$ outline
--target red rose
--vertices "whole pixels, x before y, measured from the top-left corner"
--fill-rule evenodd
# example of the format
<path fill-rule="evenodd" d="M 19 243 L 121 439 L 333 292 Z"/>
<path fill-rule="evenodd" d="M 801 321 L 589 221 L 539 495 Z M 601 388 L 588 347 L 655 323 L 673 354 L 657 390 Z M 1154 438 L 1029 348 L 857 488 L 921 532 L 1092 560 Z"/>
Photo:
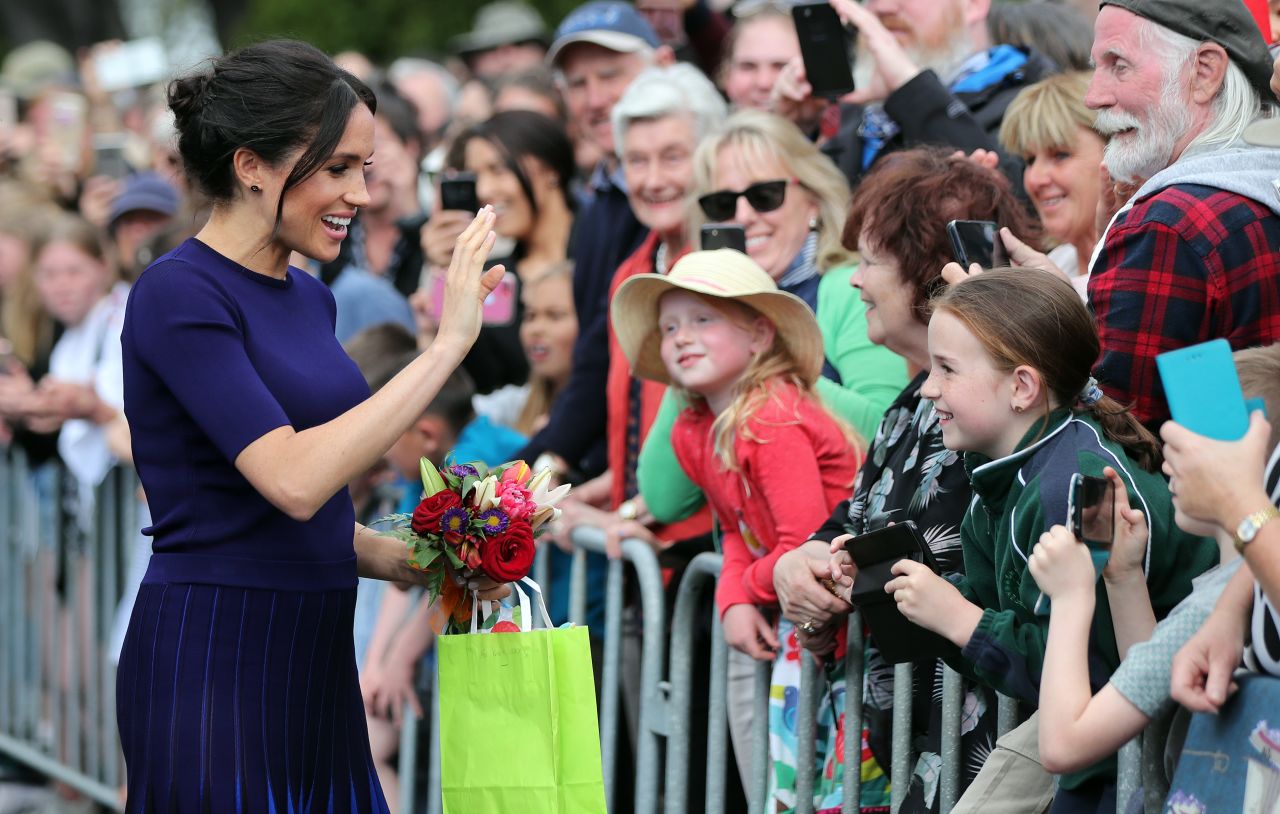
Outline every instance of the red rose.
<path fill-rule="evenodd" d="M 420 536 L 437 535 L 441 534 L 441 520 L 444 514 L 450 509 L 461 507 L 462 503 L 461 498 L 455 493 L 447 489 L 424 499 L 413 512 L 411 524 L 412 530 Z"/>
<path fill-rule="evenodd" d="M 512 521 L 504 534 L 486 539 L 481 552 L 482 559 L 481 570 L 491 578 L 499 582 L 509 582 L 518 581 L 529 573 L 535 557 L 535 549 L 532 530 L 528 522 Z"/>

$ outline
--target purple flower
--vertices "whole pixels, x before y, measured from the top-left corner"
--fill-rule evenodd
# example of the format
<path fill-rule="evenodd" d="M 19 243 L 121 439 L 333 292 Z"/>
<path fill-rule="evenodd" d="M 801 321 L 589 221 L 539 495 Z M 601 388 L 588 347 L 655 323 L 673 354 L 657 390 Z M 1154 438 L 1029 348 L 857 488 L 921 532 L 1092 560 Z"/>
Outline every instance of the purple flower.
<path fill-rule="evenodd" d="M 480 521 L 482 525 L 482 531 L 487 536 L 502 534 L 508 528 L 509 518 L 506 513 L 498 509 L 491 509 L 477 515 L 476 519 Z"/>
<path fill-rule="evenodd" d="M 444 512 L 440 520 L 441 532 L 445 534 L 459 534 L 465 531 L 470 522 L 470 516 L 464 508 L 458 507 L 448 509 Z"/>
<path fill-rule="evenodd" d="M 449 470 L 452 474 L 458 477 L 478 476 L 478 470 L 473 466 L 469 464 L 458 464 L 450 466 Z"/>

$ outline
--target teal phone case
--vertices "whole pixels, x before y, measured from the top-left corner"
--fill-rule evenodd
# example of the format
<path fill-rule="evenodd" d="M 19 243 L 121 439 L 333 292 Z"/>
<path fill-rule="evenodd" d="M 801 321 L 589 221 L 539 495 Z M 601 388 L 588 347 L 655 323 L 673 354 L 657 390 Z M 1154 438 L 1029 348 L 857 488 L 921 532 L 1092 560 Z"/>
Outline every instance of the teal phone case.
<path fill-rule="evenodd" d="M 1227 441 L 1239 440 L 1248 431 L 1248 409 L 1244 400 L 1229 343 L 1224 339 L 1217 339 L 1158 355 L 1156 360 L 1173 420 L 1192 431 L 1210 438 Z"/>

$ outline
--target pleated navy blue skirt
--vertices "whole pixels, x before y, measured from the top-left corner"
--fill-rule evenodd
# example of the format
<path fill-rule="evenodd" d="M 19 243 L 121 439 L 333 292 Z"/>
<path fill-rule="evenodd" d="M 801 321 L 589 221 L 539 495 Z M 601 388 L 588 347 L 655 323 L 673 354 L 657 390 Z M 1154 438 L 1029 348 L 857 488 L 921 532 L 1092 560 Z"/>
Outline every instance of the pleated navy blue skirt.
<path fill-rule="evenodd" d="M 372 760 L 353 651 L 352 623 L 356 591 L 294 592 L 183 584 L 144 584 L 140 589 L 123 648 L 117 680 L 118 721 L 126 764 L 128 812 L 387 812 Z"/>

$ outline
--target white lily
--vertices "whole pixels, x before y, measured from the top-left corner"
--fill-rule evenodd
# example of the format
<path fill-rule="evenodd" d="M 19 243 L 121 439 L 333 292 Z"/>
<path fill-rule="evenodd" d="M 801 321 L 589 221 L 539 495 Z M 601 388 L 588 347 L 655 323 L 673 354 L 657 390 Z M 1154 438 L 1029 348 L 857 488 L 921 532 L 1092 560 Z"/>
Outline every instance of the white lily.
<path fill-rule="evenodd" d="M 537 473 L 528 483 L 525 487 L 533 494 L 537 494 L 540 488 L 543 487 L 552 476 L 552 471 L 548 468 L 544 468 Z"/>
<path fill-rule="evenodd" d="M 475 493 L 474 504 L 478 512 L 483 512 L 493 508 L 499 504 L 496 495 L 496 487 L 497 481 L 495 477 L 490 476 L 482 480 L 477 482 L 474 486 Z"/>
<path fill-rule="evenodd" d="M 563 484 L 553 489 L 547 490 L 547 478 L 537 484 L 535 488 L 531 488 L 531 500 L 540 508 L 554 506 L 569 494 L 570 484 Z"/>
<path fill-rule="evenodd" d="M 561 510 L 552 506 L 541 506 L 530 518 L 530 523 L 532 530 L 536 530 L 546 522 L 558 519 L 563 514 Z"/>

